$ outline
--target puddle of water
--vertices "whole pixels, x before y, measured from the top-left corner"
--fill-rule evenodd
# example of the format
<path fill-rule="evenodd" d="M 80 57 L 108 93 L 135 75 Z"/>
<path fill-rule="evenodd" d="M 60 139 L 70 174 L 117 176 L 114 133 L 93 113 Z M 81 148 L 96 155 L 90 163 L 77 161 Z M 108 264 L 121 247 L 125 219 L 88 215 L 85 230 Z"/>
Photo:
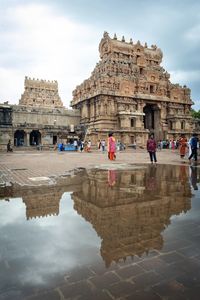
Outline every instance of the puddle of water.
<path fill-rule="evenodd" d="M 121 168 L 108 170 L 106 166 L 102 170 L 96 169 L 82 172 L 73 177 L 73 182 L 64 185 L 45 187 L 14 187 L 0 190 L 0 246 L 0 299 L 22 299 L 32 295 L 37 295 L 35 299 L 44 299 L 44 295 L 50 299 L 57 287 L 65 298 L 78 297 L 84 293 L 84 287 L 87 291 L 87 299 L 94 299 L 94 291 L 115 297 L 143 293 L 149 288 L 152 292 L 163 296 L 162 281 L 169 282 L 176 280 L 181 285 L 187 273 L 190 277 L 195 268 L 200 266 L 199 248 L 200 244 L 200 200 L 200 169 L 196 167 L 151 165 L 128 170 Z M 123 285 L 127 284 L 127 278 L 129 282 L 129 288 L 124 290 Z M 190 264 L 191 273 L 187 271 Z M 47 296 L 50 289 L 52 294 Z M 105 279 L 102 284 L 102 275 Z"/>
<path fill-rule="evenodd" d="M 45 181 L 52 180 L 48 177 L 29 177 L 28 179 L 32 181 Z"/>

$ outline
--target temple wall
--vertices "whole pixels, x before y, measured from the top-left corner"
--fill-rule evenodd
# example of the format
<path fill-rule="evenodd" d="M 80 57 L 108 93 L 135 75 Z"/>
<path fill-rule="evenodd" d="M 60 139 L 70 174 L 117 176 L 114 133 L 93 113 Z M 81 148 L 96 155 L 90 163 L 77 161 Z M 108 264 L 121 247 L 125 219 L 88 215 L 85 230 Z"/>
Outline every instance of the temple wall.
<path fill-rule="evenodd" d="M 46 125 L 55 126 L 53 125 L 64 126 L 68 126 L 72 124 L 75 126 L 80 124 L 80 115 L 79 111 L 75 111 L 65 109 L 61 110 L 56 109 L 52 110 L 49 110 L 42 108 L 37 109 L 33 108 L 22 107 L 18 106 L 14 106 L 13 109 L 13 124 L 29 124 Z"/>

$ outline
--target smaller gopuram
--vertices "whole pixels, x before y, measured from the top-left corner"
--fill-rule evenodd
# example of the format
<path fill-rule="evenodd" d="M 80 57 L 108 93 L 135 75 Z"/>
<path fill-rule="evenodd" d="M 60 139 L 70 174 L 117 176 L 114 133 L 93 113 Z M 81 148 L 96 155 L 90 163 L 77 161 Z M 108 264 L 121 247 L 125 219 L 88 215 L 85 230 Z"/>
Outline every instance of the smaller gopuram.
<path fill-rule="evenodd" d="M 18 105 L 11 105 L 6 102 L 2 104 L 0 102 L 0 150 L 6 150 L 6 146 L 9 140 L 11 140 L 11 144 L 15 147 L 25 147 L 25 149 L 36 147 L 38 149 L 50 149 L 54 148 L 56 144 L 63 143 L 72 143 L 74 139 L 79 139 L 84 133 L 80 126 L 80 114 L 79 110 L 67 109 L 63 104 L 58 92 L 58 85 L 57 81 L 37 80 L 25 77 L 25 88 Z"/>
<path fill-rule="evenodd" d="M 19 101 L 19 105 L 27 106 L 40 107 L 58 108 L 63 107 L 63 104 L 60 97 L 58 93 L 58 82 L 56 81 L 37 80 L 26 77 L 25 78 L 25 83 L 24 81 L 25 90 L 21 97 Z"/>
<path fill-rule="evenodd" d="M 133 144 L 136 140 L 138 145 L 145 145 L 149 133 L 154 133 L 157 140 L 164 139 L 178 139 L 182 133 L 189 137 L 194 129 L 194 125 L 191 114 L 191 106 L 193 103 L 190 97 L 190 89 L 185 86 L 171 83 L 170 79 L 170 75 L 161 65 L 163 54 L 161 50 L 155 45 L 148 47 L 146 43 L 143 46 L 139 41 L 134 44 L 131 38 L 128 43 L 123 36 L 121 40 L 118 40 L 116 35 L 112 39 L 107 32 L 105 32 L 99 46 L 100 60 L 94 69 L 89 79 L 87 79 L 73 91 L 73 99 L 71 103 L 72 108 L 79 109 L 81 113 L 81 123 L 87 130 L 88 137 L 95 143 L 99 140 L 107 137 L 109 131 L 114 132 L 116 138 L 126 144 Z"/>

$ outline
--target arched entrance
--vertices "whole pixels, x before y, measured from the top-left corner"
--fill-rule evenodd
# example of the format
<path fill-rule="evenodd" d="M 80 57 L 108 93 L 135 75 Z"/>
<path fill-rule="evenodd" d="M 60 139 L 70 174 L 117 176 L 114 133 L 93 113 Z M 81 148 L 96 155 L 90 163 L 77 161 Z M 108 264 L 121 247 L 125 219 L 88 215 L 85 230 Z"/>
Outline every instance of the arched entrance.
<path fill-rule="evenodd" d="M 160 123 L 160 110 L 156 104 L 146 104 L 146 105 L 143 110 L 144 114 L 145 112 L 144 121 L 144 127 L 145 129 L 149 129 L 149 130 L 152 134 L 153 132 L 156 139 L 160 139 L 161 132 Z"/>
<path fill-rule="evenodd" d="M 15 130 L 14 137 L 14 145 L 17 146 L 24 146 L 25 142 L 25 134 L 24 130 L 17 130 L 16 132 Z"/>
<path fill-rule="evenodd" d="M 39 145 L 41 142 L 41 132 L 40 134 L 39 130 L 33 130 L 30 134 L 30 145 Z"/>

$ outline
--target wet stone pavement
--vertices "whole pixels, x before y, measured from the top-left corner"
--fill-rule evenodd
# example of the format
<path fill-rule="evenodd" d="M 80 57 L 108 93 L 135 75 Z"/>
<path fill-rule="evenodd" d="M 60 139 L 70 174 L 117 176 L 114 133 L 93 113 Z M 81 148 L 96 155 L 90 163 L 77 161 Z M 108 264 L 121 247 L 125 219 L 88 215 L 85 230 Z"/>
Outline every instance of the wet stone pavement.
<path fill-rule="evenodd" d="M 0 187 L 0 300 L 12 299 L 17 300 L 28 299 L 32 300 L 73 299 L 145 299 L 149 300 L 184 299 L 199 300 L 200 286 L 200 172 L 199 166 L 145 165 L 126 165 L 112 166 L 102 165 L 96 168 L 88 170 L 78 170 L 71 176 L 64 176 L 58 180 L 40 179 L 41 186 L 37 185 L 37 174 L 31 176 L 34 185 L 16 185 Z"/>

